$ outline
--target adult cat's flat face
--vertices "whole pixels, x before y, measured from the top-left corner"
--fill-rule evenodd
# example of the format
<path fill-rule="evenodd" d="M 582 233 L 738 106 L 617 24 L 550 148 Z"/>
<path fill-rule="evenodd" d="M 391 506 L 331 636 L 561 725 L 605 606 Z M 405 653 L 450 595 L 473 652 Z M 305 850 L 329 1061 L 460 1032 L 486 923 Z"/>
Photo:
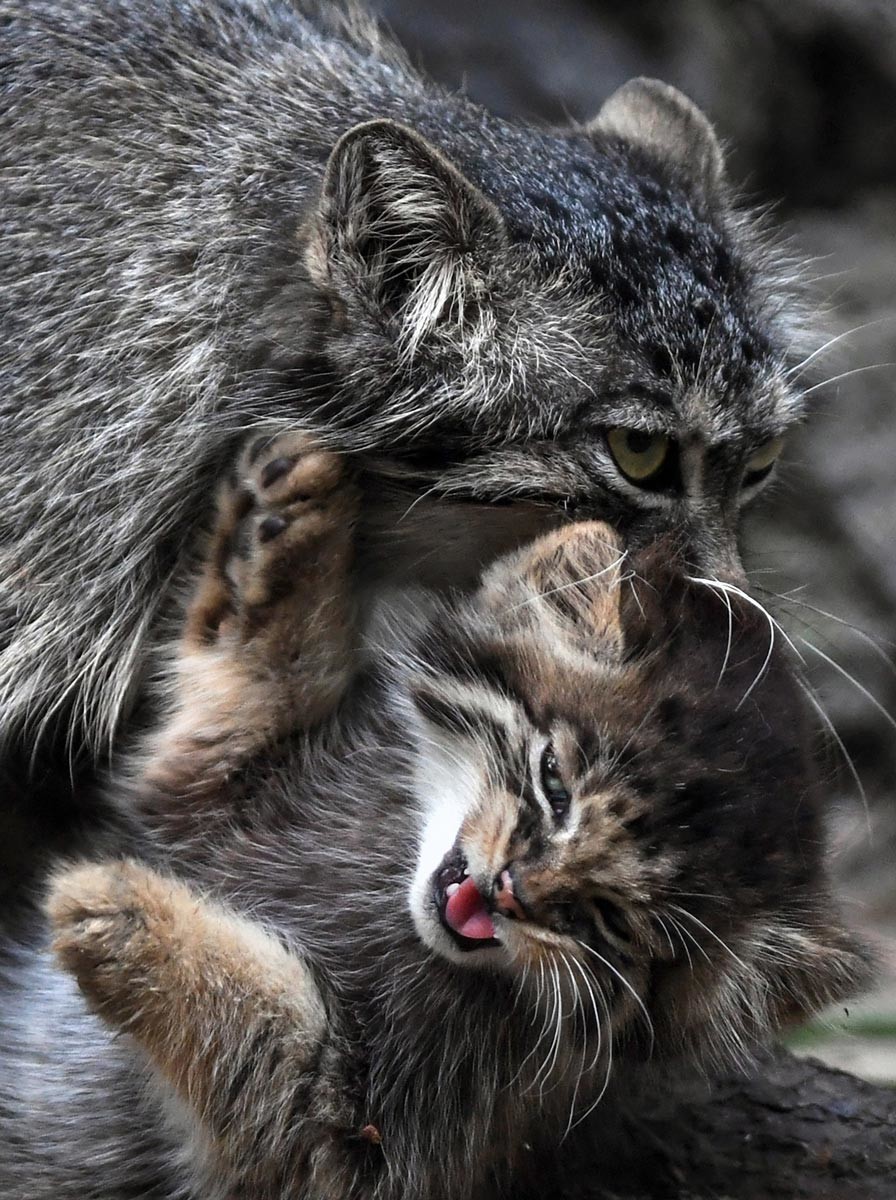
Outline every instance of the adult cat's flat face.
<path fill-rule="evenodd" d="M 367 454 L 375 512 L 368 536 L 395 570 L 414 558 L 456 584 L 465 552 L 474 572 L 489 553 L 478 553 L 480 538 L 513 542 L 513 514 L 520 518 L 519 542 L 559 521 L 600 517 L 624 532 L 630 544 L 645 544 L 664 531 L 675 529 L 700 575 L 738 574 L 737 517 L 772 472 L 784 435 L 802 409 L 788 372 L 794 337 L 787 266 L 732 207 L 717 142 L 706 120 L 680 93 L 640 80 L 614 97 L 591 127 L 564 134 L 524 132 L 486 117 L 477 140 L 446 128 L 436 132 L 435 143 L 390 122 L 372 122 L 348 134 L 334 151 L 308 253 L 309 271 L 330 298 L 336 318 L 325 347 L 336 383 L 322 415 L 344 444 Z M 495 502 L 508 506 L 497 532 L 492 526 Z"/>
<path fill-rule="evenodd" d="M 738 1023 L 774 1024 L 789 1003 L 811 1007 L 861 969 L 826 922 L 819 817 L 808 739 L 796 686 L 785 662 L 769 645 L 769 623 L 732 595 L 732 625 L 720 597 L 684 579 L 668 545 L 628 559 L 609 527 L 591 524 L 570 527 L 495 565 L 469 606 L 435 625 L 421 654 L 432 668 L 412 685 L 421 724 L 417 781 L 423 831 L 409 904 L 418 932 L 434 952 L 464 968 L 510 971 L 535 989 L 557 976 L 586 1006 L 608 1004 L 616 1026 L 641 1013 L 673 1040 L 686 1037 L 691 1024 L 730 1032 Z"/>

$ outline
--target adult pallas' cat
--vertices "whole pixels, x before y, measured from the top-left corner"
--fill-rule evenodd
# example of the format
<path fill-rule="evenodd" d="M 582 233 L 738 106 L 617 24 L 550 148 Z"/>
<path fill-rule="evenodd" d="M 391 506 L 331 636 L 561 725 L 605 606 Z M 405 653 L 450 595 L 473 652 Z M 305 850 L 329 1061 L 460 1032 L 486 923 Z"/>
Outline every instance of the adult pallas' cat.
<path fill-rule="evenodd" d="M 365 462 L 361 574 L 373 589 L 386 578 L 458 586 L 502 552 L 571 515 L 604 518 L 632 538 L 678 529 L 702 575 L 736 571 L 738 513 L 772 469 L 782 435 L 803 410 L 790 369 L 798 360 L 789 264 L 734 205 L 718 142 L 705 117 L 675 89 L 645 79 L 625 85 L 588 124 L 548 131 L 501 119 L 423 79 L 363 12 L 337 0 L 0 0 L 3 102 L 0 106 L 0 325 L 0 703 L 3 731 L 24 759 L 99 761 L 134 707 L 188 558 L 206 493 L 249 429 L 261 421 L 308 426 Z"/>
<path fill-rule="evenodd" d="M 865 970 L 835 918 L 822 867 L 823 839 L 799 694 L 761 616 L 731 597 L 730 623 L 717 595 L 685 579 L 669 546 L 629 556 L 606 524 L 570 525 L 495 563 L 470 597 L 426 601 L 414 625 L 388 631 L 389 659 L 371 673 L 354 677 L 351 564 L 358 495 L 340 460 L 295 435 L 248 449 L 235 484 L 221 493 L 216 530 L 177 656 L 176 701 L 117 791 L 139 826 L 126 857 L 57 874 L 49 905 L 59 963 L 76 978 L 88 1005 L 47 955 L 22 957 L 3 997 L 0 1090 L 0 1193 L 25 1198 L 220 1197 L 443 1200 L 524 1189 L 513 1168 L 525 1144 L 555 1144 L 612 1082 L 652 1060 L 744 1058 L 786 1017 L 847 993 Z"/>

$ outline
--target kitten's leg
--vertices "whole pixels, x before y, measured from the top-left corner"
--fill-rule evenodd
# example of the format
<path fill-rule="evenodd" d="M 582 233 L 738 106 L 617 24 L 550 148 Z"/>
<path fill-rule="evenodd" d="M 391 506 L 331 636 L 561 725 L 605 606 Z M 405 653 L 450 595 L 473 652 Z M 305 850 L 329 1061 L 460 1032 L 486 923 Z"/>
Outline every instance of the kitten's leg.
<path fill-rule="evenodd" d="M 261 927 L 197 895 L 184 885 L 130 861 L 74 867 L 56 876 L 48 902 L 57 959 L 75 977 L 90 1006 L 113 1028 L 128 1033 L 142 1046 L 152 1064 L 192 1112 L 234 1179 L 297 1178 L 315 1141 L 336 1118 L 322 1090 L 322 1049 L 328 1026 L 324 1002 L 309 967 Z"/>
<path fill-rule="evenodd" d="M 170 794 L 194 795 L 214 788 L 257 751 L 286 732 L 315 725 L 333 710 L 348 684 L 352 669 L 354 634 L 351 569 L 358 494 L 339 456 L 319 449 L 307 434 L 291 433 L 248 447 L 239 463 L 237 484 L 224 484 L 218 498 L 217 519 L 199 583 L 189 610 L 176 662 L 175 702 L 168 718 L 150 742 L 142 782 Z"/>

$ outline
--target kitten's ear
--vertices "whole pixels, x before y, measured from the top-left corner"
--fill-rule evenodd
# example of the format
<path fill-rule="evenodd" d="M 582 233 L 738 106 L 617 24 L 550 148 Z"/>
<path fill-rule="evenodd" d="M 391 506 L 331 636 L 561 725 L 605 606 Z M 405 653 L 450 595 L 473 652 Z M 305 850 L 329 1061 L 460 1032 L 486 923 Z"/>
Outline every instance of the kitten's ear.
<path fill-rule="evenodd" d="M 309 250 L 309 268 L 316 281 L 338 293 L 358 295 L 376 316 L 394 323 L 400 345 L 411 353 L 426 339 L 436 335 L 461 345 L 480 322 L 486 306 L 490 265 L 507 242 L 503 222 L 496 208 L 451 163 L 414 131 L 388 120 L 375 120 L 355 127 L 338 140 L 326 168 L 321 201 Z"/>
<path fill-rule="evenodd" d="M 855 935 L 834 921 L 798 926 L 771 921 L 755 941 L 755 960 L 769 999 L 771 1023 L 778 1028 L 803 1021 L 828 1005 L 843 1002 L 859 994 L 873 984 L 876 972 L 875 955 Z"/>
<path fill-rule="evenodd" d="M 605 137 L 618 138 L 629 144 L 641 147 L 660 160 L 670 165 L 691 181 L 707 198 L 714 198 L 723 192 L 725 183 L 724 158 L 720 144 L 708 119 L 694 103 L 674 87 L 653 79 L 637 78 L 625 84 L 608 98 L 597 115 L 586 127 L 586 131 Z"/>

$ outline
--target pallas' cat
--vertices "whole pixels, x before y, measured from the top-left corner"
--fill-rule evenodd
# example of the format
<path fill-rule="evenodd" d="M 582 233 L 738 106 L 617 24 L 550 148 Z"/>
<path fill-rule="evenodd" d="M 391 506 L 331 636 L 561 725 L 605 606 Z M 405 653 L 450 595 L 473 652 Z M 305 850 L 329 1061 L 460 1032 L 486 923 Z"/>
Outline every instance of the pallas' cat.
<path fill-rule="evenodd" d="M 413 622 L 385 631 L 382 662 L 356 675 L 352 558 L 360 492 L 343 461 L 296 434 L 252 445 L 219 500 L 215 530 L 177 654 L 170 711 L 116 786 L 135 833 L 118 858 L 58 873 L 49 900 L 58 965 L 44 952 L 13 956 L 0 1012 L 0 1195 L 20 1200 L 149 1197 L 436 1200 L 524 1193 L 514 1169 L 525 1145 L 555 1145 L 615 1081 L 678 1057 L 705 1062 L 745 1058 L 784 1020 L 852 990 L 864 974 L 864 959 L 838 924 L 823 869 L 824 842 L 800 693 L 756 608 L 689 581 L 670 545 L 627 554 L 606 523 L 570 524 L 495 562 L 471 594 L 428 599 Z"/>
<path fill-rule="evenodd" d="M 134 705 L 190 556 L 208 489 L 257 421 L 310 428 L 364 464 L 359 571 L 375 591 L 385 579 L 463 585 L 501 551 L 569 517 L 604 519 L 641 542 L 674 528 L 702 576 L 737 572 L 737 515 L 772 470 L 782 437 L 803 407 L 788 372 L 798 353 L 789 262 L 734 204 L 717 140 L 704 116 L 676 90 L 643 79 L 624 86 L 591 122 L 549 131 L 502 119 L 424 80 L 378 28 L 350 5 L 257 0 L 0 0 L 3 51 L 0 120 L 0 325 L 0 703 L 4 733 L 33 761 L 36 745 L 77 762 L 101 758 Z"/>

